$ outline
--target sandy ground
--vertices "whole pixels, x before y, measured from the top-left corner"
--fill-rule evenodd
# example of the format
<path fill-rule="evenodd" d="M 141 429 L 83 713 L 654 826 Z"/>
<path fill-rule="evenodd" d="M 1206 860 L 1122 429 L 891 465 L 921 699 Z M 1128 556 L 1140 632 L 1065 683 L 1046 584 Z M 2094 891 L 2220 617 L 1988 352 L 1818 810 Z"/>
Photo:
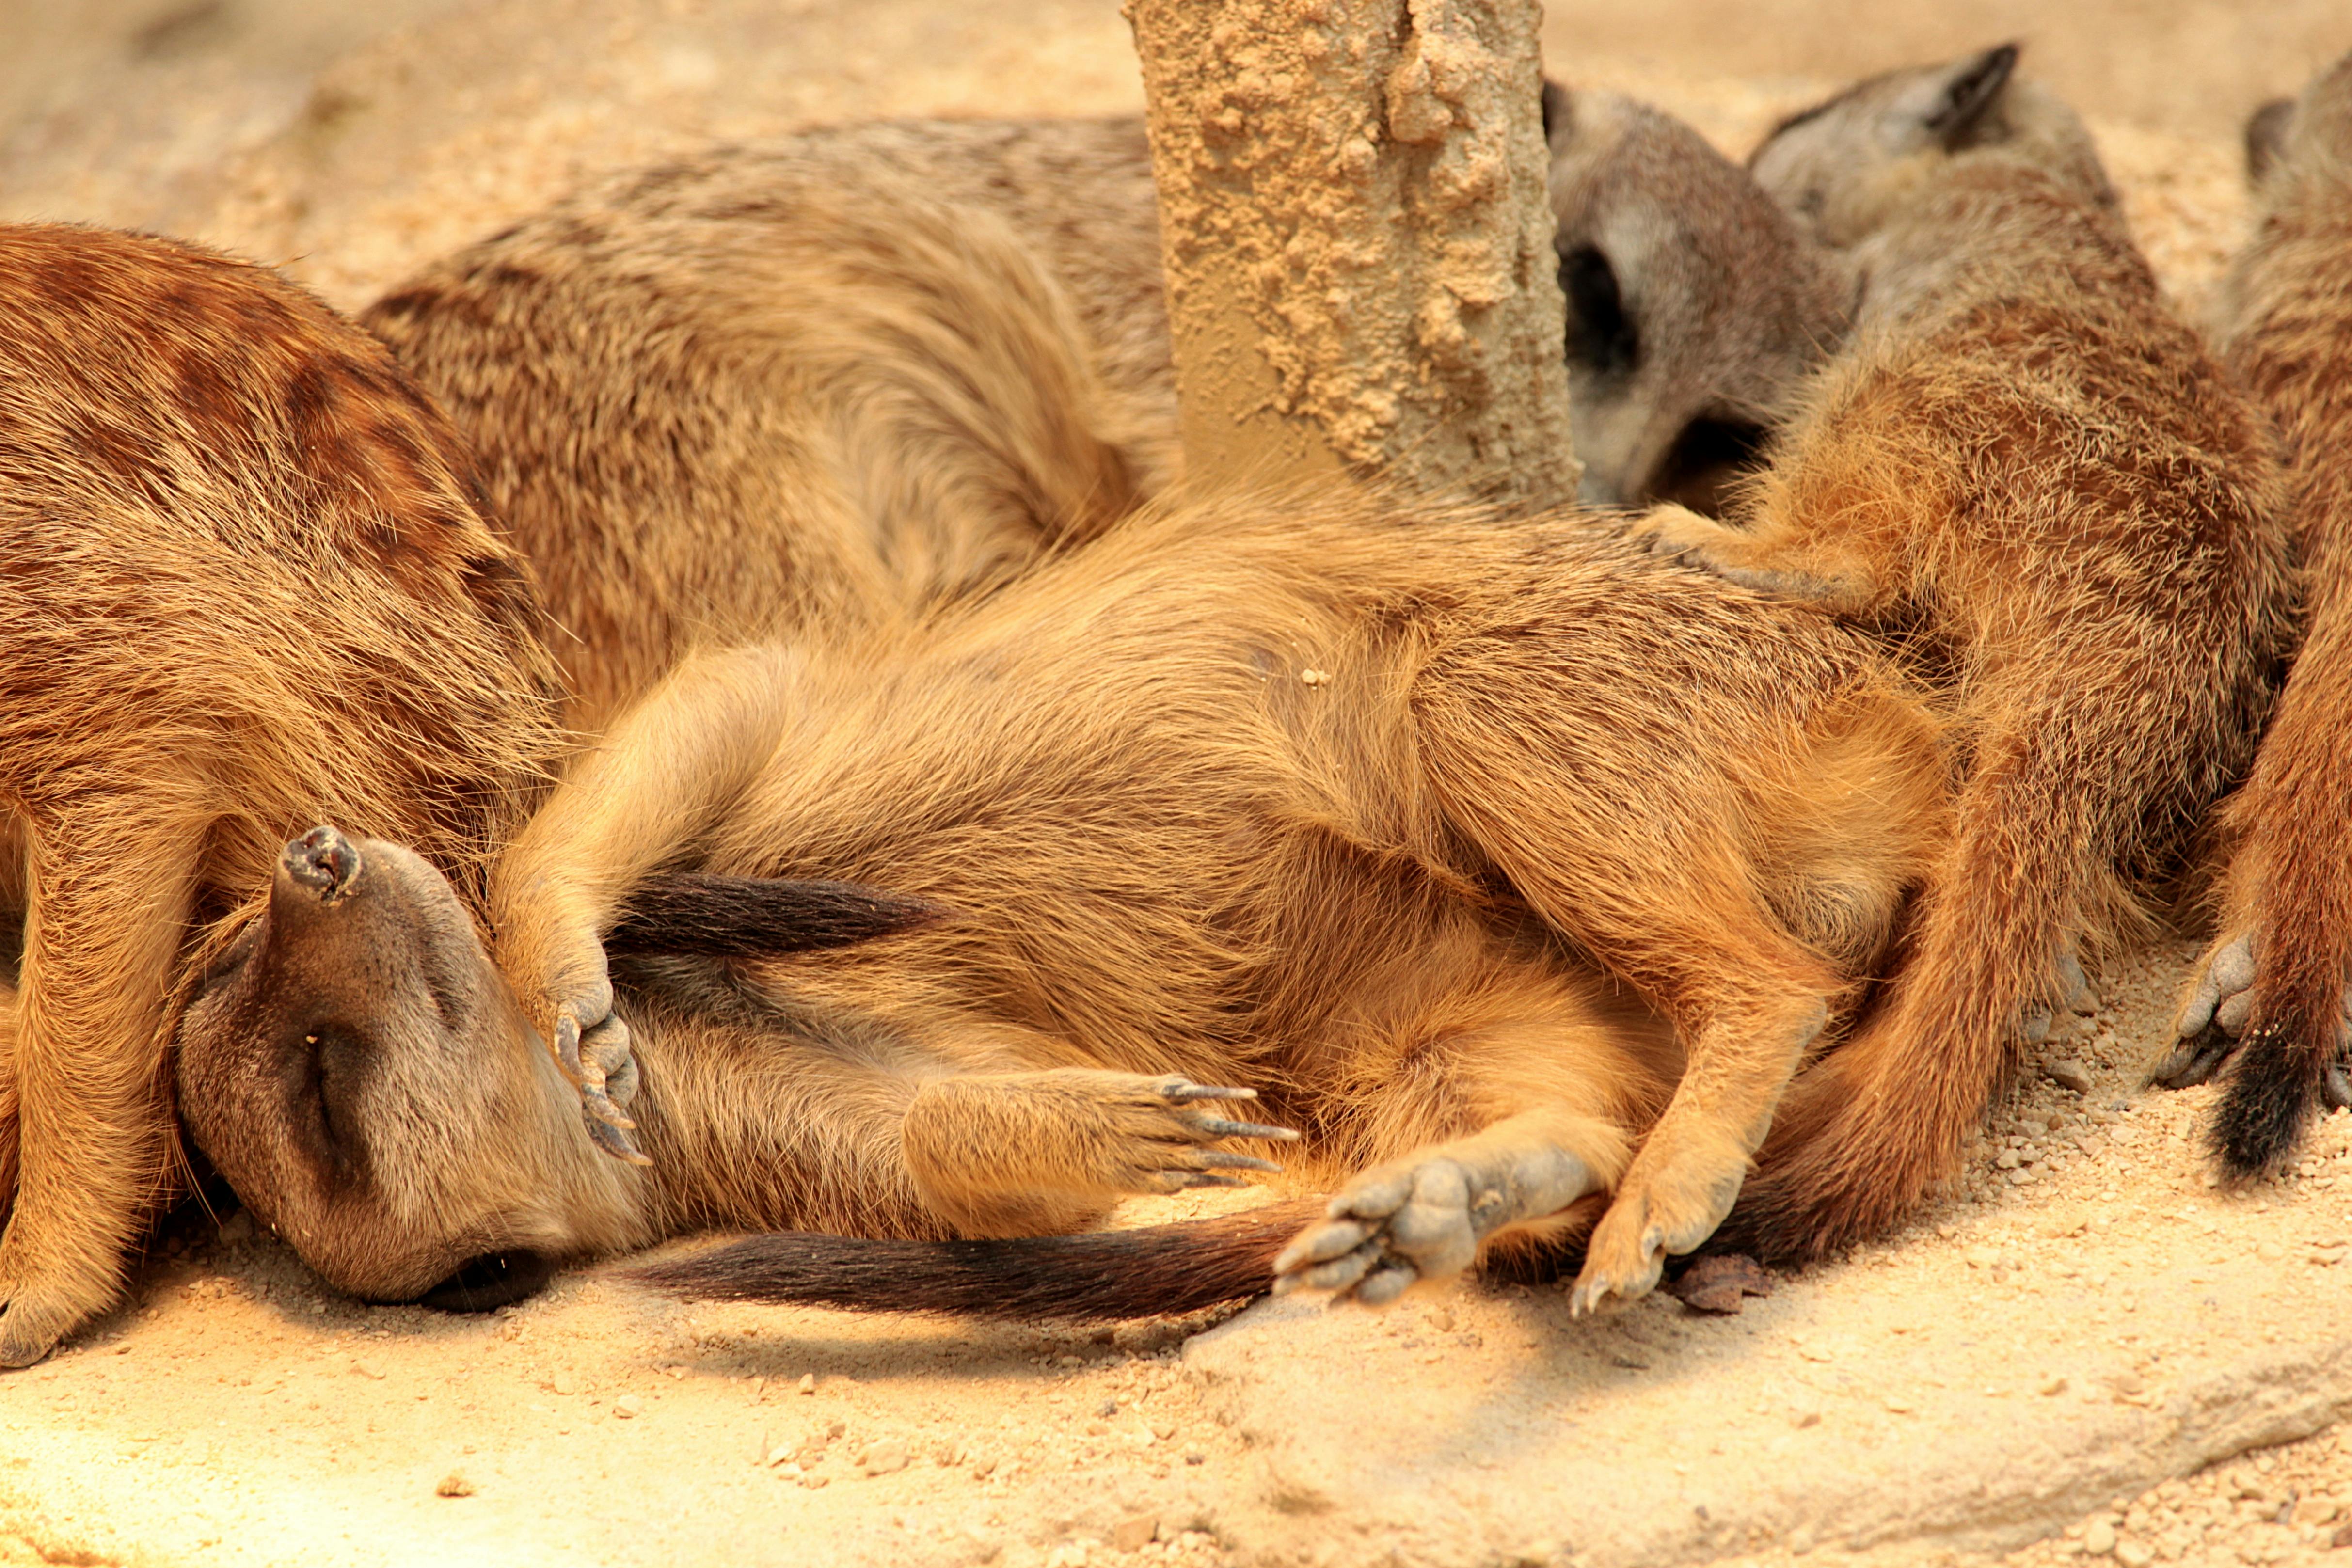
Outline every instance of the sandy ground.
<path fill-rule="evenodd" d="M 2352 1124 L 2332 1119 L 2298 1172 L 2246 1196 L 2209 1189 L 2189 1140 L 2208 1094 L 2152 1095 L 2138 1088 L 2189 948 L 2174 942 L 2111 968 L 2103 1012 L 2049 1051 L 2089 1073 L 2084 1092 L 2037 1075 L 2004 1109 L 1956 1197 L 1894 1242 L 1790 1281 L 1737 1318 L 1706 1318 L 1663 1299 L 1601 1324 L 1570 1322 L 1557 1291 L 1470 1291 L 1379 1315 L 1274 1302 L 1222 1325 L 1163 1324 L 1095 1337 L 742 1308 L 682 1309 L 583 1272 L 518 1309 L 476 1320 L 344 1302 L 246 1221 L 184 1215 L 159 1243 L 126 1307 L 44 1366 L 0 1378 L 0 1563 L 1606 1563 L 1985 1561 L 2321 1562 L 2352 1519 Z M 0 213 L 173 229 L 278 262 L 347 307 L 595 170 L 701 142 L 852 116 L 1133 112 L 1141 99 L 1124 28 L 1110 0 L 83 0 L 0 6 Z M 2352 43 L 2342 6 L 2104 0 L 2071 6 L 1680 0 L 1637 7 L 1586 1 L 1552 7 L 1546 36 L 1562 74 L 1651 97 L 1740 152 L 1776 115 L 1849 74 L 2023 35 L 2033 68 L 2089 111 L 2144 243 L 2184 305 L 2197 308 L 2245 222 L 2235 135 L 2245 110 Z"/>

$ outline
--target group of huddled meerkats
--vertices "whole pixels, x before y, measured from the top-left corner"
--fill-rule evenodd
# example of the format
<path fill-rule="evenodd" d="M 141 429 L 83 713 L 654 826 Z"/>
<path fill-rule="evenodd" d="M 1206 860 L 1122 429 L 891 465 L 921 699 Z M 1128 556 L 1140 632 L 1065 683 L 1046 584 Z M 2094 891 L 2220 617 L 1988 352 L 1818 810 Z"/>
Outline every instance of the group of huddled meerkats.
<path fill-rule="evenodd" d="M 639 1272 L 686 1294 L 1072 1318 L 1177 1311 L 1296 1285 L 1379 1301 L 1473 1266 L 1578 1270 L 1579 1310 L 1639 1295 L 1702 1244 L 1797 1261 L 1896 1226 L 1955 1170 L 1968 1133 L 2085 975 L 2206 863 L 2219 930 L 2181 1009 L 2168 1083 L 2229 1072 L 2210 1141 L 2233 1177 L 2276 1169 L 2323 1108 L 2342 1104 L 2352 919 L 2352 58 L 2251 128 L 2263 214 L 2210 349 L 2161 298 L 2080 121 L 2000 50 L 1871 79 L 1777 127 L 1743 170 L 1652 109 L 1545 89 L 1583 507 L 1528 517 L 1379 490 L 1275 495 L 1181 484 L 1148 149 L 1137 120 L 848 125 L 618 176 L 430 268 L 349 323 L 267 270 L 169 240 L 67 226 L 0 231 L 0 896 L 13 914 L 0 1071 L 0 1364 L 30 1363 L 116 1298 L 128 1254 L 183 1181 L 182 1134 L 330 1282 L 369 1298 L 485 1305 L 534 1288 L 551 1265 L 717 1227 L 768 1233 Z M 1151 1230 L 1087 1232 L 1120 1195 L 1232 1183 L 1265 1162 L 1276 1147 L 1317 1198 Z"/>

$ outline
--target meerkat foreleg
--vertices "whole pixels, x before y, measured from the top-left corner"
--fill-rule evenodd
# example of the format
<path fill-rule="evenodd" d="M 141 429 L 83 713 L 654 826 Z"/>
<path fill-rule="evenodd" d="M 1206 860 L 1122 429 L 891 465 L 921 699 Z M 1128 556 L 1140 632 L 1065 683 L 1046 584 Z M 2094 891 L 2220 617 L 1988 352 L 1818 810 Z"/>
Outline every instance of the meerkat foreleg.
<path fill-rule="evenodd" d="M 635 1084 L 627 1027 L 616 1015 L 603 942 L 629 888 L 711 827 L 772 757 L 791 709 L 777 693 L 792 657 L 780 650 L 757 648 L 698 659 L 680 669 L 581 760 L 499 862 L 490 888 L 499 964 L 567 1076 L 580 1089 L 593 1141 L 617 1159 L 644 1162 L 627 1134 L 635 1125 L 624 1110 Z"/>
<path fill-rule="evenodd" d="M 1822 549 L 1800 549 L 1775 538 L 1768 522 L 1753 531 L 1718 522 L 1677 505 L 1655 507 L 1631 528 L 1627 536 L 1656 554 L 1704 570 L 1764 596 L 1815 605 L 1832 612 L 1862 604 L 1874 588 L 1859 559 Z"/>

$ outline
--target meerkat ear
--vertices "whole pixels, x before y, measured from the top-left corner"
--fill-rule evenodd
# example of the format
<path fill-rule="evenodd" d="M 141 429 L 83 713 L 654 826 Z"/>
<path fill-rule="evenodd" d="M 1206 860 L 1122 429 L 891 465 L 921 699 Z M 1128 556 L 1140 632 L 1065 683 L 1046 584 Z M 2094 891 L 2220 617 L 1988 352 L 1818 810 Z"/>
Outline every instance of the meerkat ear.
<path fill-rule="evenodd" d="M 1896 112 L 1914 121 L 1917 133 L 1951 152 L 1969 141 L 2011 80 L 2021 47 L 2009 42 L 1930 74 L 1915 92 L 1906 93 Z"/>
<path fill-rule="evenodd" d="M 2244 147 L 2249 182 L 2260 185 L 2281 155 L 2294 112 L 2294 99 L 2277 99 L 2262 105 L 2250 118 L 2244 129 Z"/>
<path fill-rule="evenodd" d="M 1563 141 L 1572 137 L 1574 129 L 1573 99 L 1569 89 L 1547 77 L 1541 82 L 1540 107 L 1543 131 L 1548 144 L 1557 146 Z"/>

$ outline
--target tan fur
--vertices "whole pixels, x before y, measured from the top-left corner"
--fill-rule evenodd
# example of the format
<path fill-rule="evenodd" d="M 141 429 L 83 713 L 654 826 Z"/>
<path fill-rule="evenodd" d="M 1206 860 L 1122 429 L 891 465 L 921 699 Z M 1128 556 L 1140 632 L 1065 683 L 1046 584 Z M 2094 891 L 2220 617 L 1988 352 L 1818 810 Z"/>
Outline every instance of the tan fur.
<path fill-rule="evenodd" d="M 1090 536 L 1172 476 L 1175 421 L 1147 148 L 1136 121 L 883 123 L 814 132 L 614 177 L 423 272 L 362 316 L 448 410 L 480 455 L 494 509 L 540 571 L 574 699 L 568 718 L 593 731 L 696 644 L 915 610 L 995 587 L 1049 549 Z"/>
<path fill-rule="evenodd" d="M 1721 1218 L 1799 1055 L 1878 956 L 1942 823 L 1944 768 L 1929 718 L 1853 633 L 1592 540 L 1573 519 L 1507 524 L 1415 504 L 1213 501 L 1137 520 L 925 633 L 847 634 L 694 661 L 589 755 L 500 864 L 499 977 L 425 869 L 387 847 L 360 846 L 379 881 L 326 912 L 281 881 L 280 915 L 189 1016 L 180 1072 L 193 1134 L 241 1193 L 335 1282 L 367 1295 L 415 1295 L 469 1257 L 517 1247 L 579 1256 L 717 1224 L 920 1237 L 1014 1235 L 1093 1223 L 1119 1192 L 1184 1185 L 1221 1170 L 1215 1103 L 1172 1098 L 1163 1075 L 1257 1088 L 1260 1114 L 1303 1129 L 1297 1174 L 1365 1210 L 1385 1187 L 1455 1184 L 1443 1246 L 1373 1217 L 1342 1280 L 1316 1260 L 1293 1272 L 1368 1293 L 1462 1268 L 1473 1249 L 1581 1230 L 1612 1189 L 1583 1299 L 1636 1294 Z M 537 1035 L 567 1008 L 594 1023 L 611 931 L 641 873 L 682 864 L 741 874 L 845 878 L 951 905 L 961 917 L 855 949 L 763 961 L 636 960 L 614 971 L 643 1080 L 633 1106 L 652 1167 L 624 1167 L 594 1155 Z M 322 1081 L 312 1018 L 356 1037 Z"/>
<path fill-rule="evenodd" d="M 594 730 L 692 646 L 932 605 L 996 587 L 1048 550 L 1088 536 L 1175 476 L 1175 406 L 1149 154 L 1139 120 L 1008 122 L 892 121 L 817 130 L 612 178 L 404 283 L 363 316 L 447 409 L 480 454 L 494 509 L 540 570 L 581 728 Z M 1599 256 L 1640 343 L 1637 366 L 1612 369 L 1570 332 L 1571 390 L 1589 498 L 1626 501 L 1658 492 L 1705 505 L 1843 325 L 1832 280 L 1744 173 L 1676 121 L 1609 95 L 1554 93 L 1552 200 L 1560 223 L 1564 284 L 1579 252 Z"/>
<path fill-rule="evenodd" d="M 215 929 L 247 916 L 289 831 L 328 813 L 413 843 L 477 901 L 483 860 L 525 810 L 553 754 L 552 683 L 533 596 L 520 560 L 476 511 L 473 473 L 452 433 L 378 344 L 271 274 L 182 244 L 98 231 L 20 225 L 0 231 L 0 883 L 23 939 L 0 1108 L 0 1208 L 15 1187 L 0 1256 L 0 1364 L 24 1364 L 114 1298 L 123 1253 L 169 1186 L 173 1147 L 163 1058 L 176 1005 Z"/>
<path fill-rule="evenodd" d="M 1685 124 L 1651 107 L 1613 94 L 1546 85 L 1545 104 L 1561 287 L 1569 304 L 1568 359 L 1576 453 L 1585 467 L 1580 497 L 1601 505 L 1668 499 L 1713 514 L 1729 478 L 1758 462 L 1766 437 L 1785 420 L 1805 375 L 1839 344 L 1847 326 L 1843 280 L 1749 176 Z"/>
<path fill-rule="evenodd" d="M 2153 277 L 2109 209 L 2106 187 L 2062 106 L 1984 75 L 1990 57 L 1877 80 L 1790 124 L 1754 161 L 1763 183 L 1851 253 L 1866 283 L 1853 342 L 1823 374 L 1733 527 L 1680 514 L 1652 530 L 1658 543 L 1742 582 L 1817 605 L 1898 639 L 1950 692 L 1965 778 L 1954 838 L 1925 890 L 1890 989 L 1853 1040 L 1809 1075 L 1783 1110 L 1765 1181 L 1751 1188 L 1736 1237 L 1775 1256 L 1805 1256 L 1895 1224 L 1956 1166 L 1962 1141 L 2016 1061 L 2021 1018 L 2033 1035 L 2079 984 L 2074 954 L 2097 955 L 2139 921 L 2135 889 L 2249 758 L 2283 643 L 2287 582 L 2273 462 L 2260 424 L 2159 298 Z M 1956 82 L 1975 95 L 1976 115 L 1905 138 L 1904 115 L 1929 114 Z"/>
<path fill-rule="evenodd" d="M 2179 1022 L 2182 1049 L 2159 1072 L 2173 1083 L 2202 1081 L 2241 1048 L 2244 1051 L 2210 1133 L 2223 1172 L 2238 1178 L 2274 1169 L 2293 1155 L 2316 1106 L 2352 1100 L 2343 1067 L 2347 976 L 2352 972 L 2352 57 L 2317 78 L 2288 114 L 2258 115 L 2248 137 L 2257 172 L 2262 221 L 2222 291 L 2223 357 L 2232 378 L 2268 413 L 2283 438 L 2293 486 L 2289 514 L 2301 557 L 2306 636 L 2247 785 L 2226 807 L 2224 828 L 2236 846 L 2221 891 L 2221 933 L 2200 964 Z"/>

